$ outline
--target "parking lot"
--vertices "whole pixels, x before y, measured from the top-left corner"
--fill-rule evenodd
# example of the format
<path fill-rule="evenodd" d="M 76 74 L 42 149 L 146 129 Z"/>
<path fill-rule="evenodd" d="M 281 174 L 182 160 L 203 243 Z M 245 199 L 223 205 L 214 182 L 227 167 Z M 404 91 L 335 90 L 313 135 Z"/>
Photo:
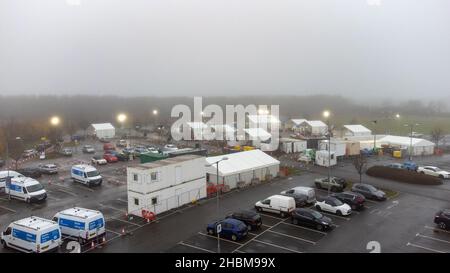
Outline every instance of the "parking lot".
<path fill-rule="evenodd" d="M 246 253 L 271 252 L 301 253 L 306 252 L 370 252 L 366 245 L 373 240 L 380 243 L 382 252 L 450 252 L 450 233 L 434 230 L 433 218 L 436 211 L 441 208 L 449 207 L 450 188 L 449 181 L 445 181 L 443 185 L 430 187 L 405 184 L 363 176 L 364 181 L 379 187 L 395 190 L 399 193 L 391 199 L 383 202 L 367 200 L 363 210 L 355 212 L 348 217 L 325 214 L 333 220 L 335 226 L 333 230 L 325 232 L 291 224 L 289 218 L 282 218 L 275 214 L 262 213 L 263 225 L 260 230 L 252 231 L 245 240 L 236 242 L 223 238 L 220 239 L 220 251 L 225 253 L 242 252 Z M 139 160 L 109 164 L 97 167 L 104 178 L 104 183 L 99 187 L 90 188 L 71 181 L 69 170 L 72 165 L 89 161 L 92 155 L 82 154 L 80 147 L 72 157 L 41 161 L 36 160 L 27 162 L 26 166 L 34 166 L 40 163 L 57 163 L 61 171 L 56 175 L 44 175 L 38 179 L 48 191 L 48 200 L 43 203 L 29 204 L 16 200 L 9 200 L 6 194 L 0 193 L 0 228 L 3 229 L 13 221 L 33 215 L 51 219 L 56 212 L 70 207 L 79 206 L 101 211 L 105 216 L 107 233 L 105 242 L 99 246 L 97 241 L 93 249 L 90 243 L 82 247 L 81 252 L 217 252 L 217 237 L 206 234 L 206 225 L 219 217 L 216 208 L 215 198 L 200 201 L 197 205 L 189 206 L 163 217 L 159 217 L 157 222 L 149 223 L 138 217 L 127 217 L 126 166 L 139 164 Z M 315 178 L 326 176 L 327 168 L 312 167 L 308 170 L 302 169 L 300 174 L 228 193 L 220 197 L 220 213 L 222 217 L 231 212 L 242 209 L 252 210 L 255 202 L 269 196 L 296 186 L 312 186 Z M 340 176 L 352 181 L 357 181 L 358 177 L 351 162 L 343 162 L 333 169 L 333 175 Z M 421 158 L 414 159 L 422 164 L 433 164 L 448 170 L 448 156 L 441 157 Z M 371 158 L 370 164 L 381 164 L 394 160 L 387 158 L 379 159 Z M 67 247 L 68 237 L 59 252 L 71 252 Z M 317 196 L 327 196 L 326 190 L 316 190 Z M 101 151 L 102 143 L 94 143 L 97 151 Z M 0 252 L 13 252 L 8 249 L 0 249 Z"/>

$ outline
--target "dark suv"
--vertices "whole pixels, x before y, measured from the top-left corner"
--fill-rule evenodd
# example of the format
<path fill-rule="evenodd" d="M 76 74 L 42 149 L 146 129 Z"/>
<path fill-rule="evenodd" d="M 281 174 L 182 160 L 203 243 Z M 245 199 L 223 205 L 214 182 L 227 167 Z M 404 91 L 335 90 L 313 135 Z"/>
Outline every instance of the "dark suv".
<path fill-rule="evenodd" d="M 293 193 L 287 193 L 281 194 L 281 195 L 294 198 L 296 205 L 296 207 L 302 207 L 306 205 L 308 197 L 305 195 L 299 193 L 295 193 L 295 192 Z"/>
<path fill-rule="evenodd" d="M 257 213 L 250 211 L 239 211 L 230 214 L 225 218 L 230 218 L 239 220 L 243 222 L 247 225 L 248 230 L 255 230 L 261 227 L 262 223 L 262 221 L 261 216 Z"/>
<path fill-rule="evenodd" d="M 312 227 L 320 231 L 323 230 L 328 230 L 332 228 L 333 227 L 333 223 L 331 219 L 322 215 L 322 214 L 314 210 L 301 208 L 297 208 L 292 212 L 291 219 L 292 223 L 296 225 L 300 225 Z"/>
<path fill-rule="evenodd" d="M 365 197 L 361 194 L 354 192 L 344 191 L 346 192 L 334 193 L 330 196 L 337 198 L 342 202 L 348 204 L 351 208 L 353 210 L 358 210 L 363 208 L 364 207 Z"/>
<path fill-rule="evenodd" d="M 356 192 L 362 194 L 365 198 L 370 199 L 378 200 L 379 201 L 383 201 L 387 199 L 386 196 L 385 192 L 379 190 L 373 186 L 368 184 L 354 184 L 352 188 L 352 192 Z"/>
<path fill-rule="evenodd" d="M 435 214 L 434 223 L 436 223 L 439 227 L 440 228 L 444 230 L 449 229 L 450 225 L 450 209 L 443 209 L 445 210 L 441 210 Z"/>

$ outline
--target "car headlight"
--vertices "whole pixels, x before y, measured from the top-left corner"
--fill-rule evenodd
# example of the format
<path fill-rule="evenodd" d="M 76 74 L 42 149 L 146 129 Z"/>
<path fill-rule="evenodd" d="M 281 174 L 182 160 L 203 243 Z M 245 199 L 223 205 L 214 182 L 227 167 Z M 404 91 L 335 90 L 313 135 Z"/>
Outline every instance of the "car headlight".
<path fill-rule="evenodd" d="M 325 225 L 329 225 L 328 224 L 327 222 L 321 222 L 321 224 Z"/>

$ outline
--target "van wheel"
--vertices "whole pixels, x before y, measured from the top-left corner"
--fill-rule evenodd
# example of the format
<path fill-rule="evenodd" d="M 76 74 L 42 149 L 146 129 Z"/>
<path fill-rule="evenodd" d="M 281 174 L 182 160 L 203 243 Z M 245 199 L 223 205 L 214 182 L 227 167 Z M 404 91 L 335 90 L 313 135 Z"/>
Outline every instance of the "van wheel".
<path fill-rule="evenodd" d="M 316 226 L 316 228 L 318 231 L 322 231 L 323 230 L 323 226 L 319 224 L 319 225 Z"/>
<path fill-rule="evenodd" d="M 336 192 L 338 191 L 338 188 L 334 186 L 331 188 L 331 191 Z"/>
<path fill-rule="evenodd" d="M 419 173 L 424 174 L 425 174 L 423 171 Z"/>
<path fill-rule="evenodd" d="M 7 248 L 7 244 L 6 241 L 2 240 L 1 241 L 1 245 L 2 243 L 3 248 Z"/>
<path fill-rule="evenodd" d="M 252 230 L 252 226 L 251 225 L 247 225 L 248 231 L 251 231 Z"/>
<path fill-rule="evenodd" d="M 211 229 L 208 229 L 208 233 L 209 235 L 213 235 L 214 233 L 215 232 Z"/>
<path fill-rule="evenodd" d="M 342 216 L 342 212 L 339 210 L 337 210 L 336 213 L 338 216 Z"/>
<path fill-rule="evenodd" d="M 256 210 L 259 212 L 263 211 L 262 210 L 262 208 L 258 207 L 256 207 Z"/>
<path fill-rule="evenodd" d="M 320 184 L 321 183 L 317 183 L 315 184 L 316 188 L 321 189 L 322 188 Z"/>
<path fill-rule="evenodd" d="M 295 225 L 298 225 L 298 220 L 297 219 L 293 219 L 292 223 Z"/>
<path fill-rule="evenodd" d="M 439 175 L 440 180 L 441 179 L 444 179 L 444 176 L 443 175 Z"/>
<path fill-rule="evenodd" d="M 27 204 L 30 204 L 31 203 L 31 199 L 29 198 L 27 198 L 26 201 Z"/>
<path fill-rule="evenodd" d="M 237 239 L 237 237 L 234 233 L 231 237 L 232 241 L 236 241 Z"/>
<path fill-rule="evenodd" d="M 286 216 L 285 212 L 281 212 L 280 215 L 280 216 L 284 218 Z"/>
<path fill-rule="evenodd" d="M 446 230 L 446 224 L 444 222 L 440 222 L 438 225 L 439 227 L 440 228 L 444 230 Z"/>
<path fill-rule="evenodd" d="M 321 211 L 321 207 L 318 205 L 317 204 L 316 209 L 319 211 Z"/>

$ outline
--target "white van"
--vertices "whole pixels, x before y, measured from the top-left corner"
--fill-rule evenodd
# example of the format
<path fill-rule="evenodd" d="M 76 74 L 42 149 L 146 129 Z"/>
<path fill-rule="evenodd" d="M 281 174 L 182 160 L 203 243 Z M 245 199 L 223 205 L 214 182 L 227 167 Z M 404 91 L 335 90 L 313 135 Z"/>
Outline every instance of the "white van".
<path fill-rule="evenodd" d="M 316 196 L 314 188 L 308 187 L 304 187 L 300 186 L 284 191 L 283 191 L 279 194 L 290 194 L 294 193 L 303 195 L 307 197 L 306 203 L 311 204 L 315 203 L 316 201 Z"/>
<path fill-rule="evenodd" d="M 103 214 L 99 211 L 76 207 L 74 207 L 57 213 L 52 219 L 60 225 L 61 231 L 64 236 L 68 236 L 72 238 L 76 239 L 82 243 L 84 243 L 89 240 L 98 237 L 100 238 L 105 236 L 106 232 L 105 227 L 105 220 Z"/>
<path fill-rule="evenodd" d="M 5 231 L 1 233 L 1 242 L 3 246 L 15 249 L 24 252 L 34 252 L 36 253 L 45 252 L 56 249 L 62 244 L 60 228 L 56 222 L 49 220 L 33 216 L 13 222 L 7 227 Z"/>
<path fill-rule="evenodd" d="M 10 185 L 6 185 L 5 190 L 5 194 L 10 194 L 11 198 L 22 200 L 28 203 L 44 201 L 47 197 L 46 191 L 42 185 L 36 180 L 32 178 L 26 177 L 17 177 L 11 179 Z"/>
<path fill-rule="evenodd" d="M 71 169 L 71 177 L 74 181 L 79 182 L 88 186 L 99 185 L 103 184 L 102 183 L 102 177 L 96 168 L 92 166 L 88 165 L 74 165 Z"/>
<path fill-rule="evenodd" d="M 279 214 L 283 217 L 295 210 L 296 206 L 296 204 L 294 198 L 280 195 L 274 195 L 272 196 L 271 196 L 266 199 L 259 201 L 255 204 L 255 207 L 257 211 L 265 211 Z"/>
<path fill-rule="evenodd" d="M 15 171 L 11 171 L 5 170 L 7 171 L 0 171 L 0 189 L 4 189 L 6 184 L 6 181 L 8 176 L 12 178 L 19 177 L 23 177 L 25 176 Z"/>

